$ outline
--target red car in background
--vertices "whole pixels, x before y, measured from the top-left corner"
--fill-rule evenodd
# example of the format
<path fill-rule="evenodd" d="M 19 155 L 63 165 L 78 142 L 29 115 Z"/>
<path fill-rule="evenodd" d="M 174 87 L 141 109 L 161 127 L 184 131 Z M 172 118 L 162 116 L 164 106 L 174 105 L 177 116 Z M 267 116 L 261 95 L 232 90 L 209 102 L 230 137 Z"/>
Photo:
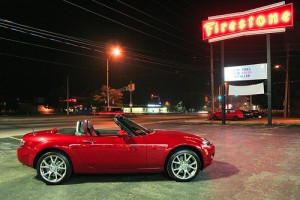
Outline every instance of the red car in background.
<path fill-rule="evenodd" d="M 211 164 L 215 153 L 215 146 L 208 140 L 200 136 L 194 134 L 177 131 L 167 130 L 151 130 L 140 125 L 121 115 L 116 115 L 114 118 L 115 123 L 119 126 L 120 130 L 106 130 L 94 129 L 91 121 L 87 120 L 77 122 L 76 128 L 54 128 L 49 130 L 37 131 L 23 135 L 20 146 L 17 151 L 18 160 L 22 163 L 36 169 L 39 179 L 43 181 L 47 184 L 59 184 L 67 180 L 71 174 L 92 173 L 102 173 L 165 172 L 173 179 L 177 181 L 189 181 L 196 177 L 199 172 Z"/>
<path fill-rule="evenodd" d="M 243 119 L 245 118 L 243 112 L 241 110 L 227 109 L 225 110 L 226 116 L 225 114 L 226 118 L 225 116 L 226 119 L 236 120 Z M 222 119 L 222 116 L 221 111 L 217 111 L 219 112 L 212 113 L 209 118 L 211 120 L 218 120 Z"/>

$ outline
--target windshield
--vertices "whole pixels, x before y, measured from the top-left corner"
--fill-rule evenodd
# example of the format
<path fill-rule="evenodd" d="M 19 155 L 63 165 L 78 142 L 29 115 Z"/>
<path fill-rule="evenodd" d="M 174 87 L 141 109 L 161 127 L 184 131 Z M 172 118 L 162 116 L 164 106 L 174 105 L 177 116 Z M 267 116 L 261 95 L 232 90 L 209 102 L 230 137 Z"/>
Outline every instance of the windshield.
<path fill-rule="evenodd" d="M 154 131 L 152 130 L 142 126 L 121 115 L 118 116 L 116 116 L 122 124 L 136 135 L 146 135 Z"/>

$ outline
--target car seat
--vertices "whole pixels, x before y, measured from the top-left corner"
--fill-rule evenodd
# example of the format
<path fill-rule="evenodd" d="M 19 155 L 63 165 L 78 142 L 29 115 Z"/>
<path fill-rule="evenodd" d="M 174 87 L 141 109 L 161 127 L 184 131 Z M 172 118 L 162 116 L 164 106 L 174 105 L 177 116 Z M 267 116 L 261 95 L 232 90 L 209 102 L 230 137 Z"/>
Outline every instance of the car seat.
<path fill-rule="evenodd" d="M 76 128 L 75 135 L 80 136 L 84 135 L 85 134 L 84 131 L 84 125 L 82 121 L 77 121 L 76 126 Z"/>
<path fill-rule="evenodd" d="M 86 135 L 95 136 L 97 136 L 96 132 L 93 126 L 92 121 L 88 120 L 85 120 L 86 129 L 85 132 Z"/>

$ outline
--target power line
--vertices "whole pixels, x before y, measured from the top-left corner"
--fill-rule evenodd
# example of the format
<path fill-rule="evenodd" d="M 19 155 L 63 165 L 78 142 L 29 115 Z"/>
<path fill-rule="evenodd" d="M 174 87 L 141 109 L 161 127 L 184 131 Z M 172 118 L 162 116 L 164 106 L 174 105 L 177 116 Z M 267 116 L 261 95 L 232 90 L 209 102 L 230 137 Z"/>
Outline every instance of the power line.
<path fill-rule="evenodd" d="M 171 13 L 175 16 L 179 17 L 177 18 L 181 18 L 183 17 L 179 15 L 171 10 L 172 9 L 167 8 L 160 3 L 155 0 L 151 0 L 158 5 L 166 10 Z"/>
<path fill-rule="evenodd" d="M 103 59 L 100 57 L 98 57 L 85 54 L 78 53 L 71 51 L 64 50 L 56 48 L 46 46 L 42 45 L 33 44 L 33 43 L 24 42 L 20 41 L 7 38 L 1 37 L 0 38 L 0 39 L 12 42 L 28 45 L 32 46 L 37 47 L 53 50 L 62 52 L 67 53 L 73 54 L 76 55 L 84 56 L 92 58 Z"/>
<path fill-rule="evenodd" d="M 9 21 L 1 19 L 0 20 L 0 27 L 6 28 L 26 34 L 48 40 L 61 43 L 68 45 L 85 49 L 99 52 L 104 53 L 104 51 L 95 48 L 99 47 L 103 49 L 105 45 L 100 43 L 95 42 L 80 38 L 76 38 L 71 36 L 60 34 L 52 32 L 23 25 Z M 188 65 L 171 61 L 164 59 L 159 59 L 154 57 L 146 56 L 145 56 L 141 54 L 132 53 L 128 53 L 133 56 L 146 58 L 162 62 L 161 66 L 162 65 L 166 65 L 164 63 L 175 65 L 193 67 L 200 67 L 198 66 Z M 21 43 L 20 41 L 17 42 Z M 80 43 L 78 44 L 75 43 Z"/>
<path fill-rule="evenodd" d="M 106 5 L 106 4 L 101 3 L 95 0 L 91 0 L 94 2 L 105 7 L 114 11 L 127 17 L 143 24 L 154 29 L 164 33 L 177 39 L 184 41 L 188 43 L 188 41 L 182 38 L 168 32 L 154 26 L 150 24 L 136 18 L 129 15 L 118 10 Z"/>
<path fill-rule="evenodd" d="M 185 33 L 183 30 L 179 29 L 176 27 L 170 24 L 155 17 L 149 14 L 138 9 L 134 7 L 119 0 L 116 1 L 128 7 L 141 13 L 151 18 L 156 20 L 157 21 L 166 25 L 174 29 L 183 33 Z"/>
<path fill-rule="evenodd" d="M 113 22 L 118 24 L 135 31 L 148 36 L 150 37 L 161 41 L 172 46 L 174 46 L 183 50 L 194 53 L 198 55 L 202 55 L 197 53 L 199 52 L 195 52 L 191 50 L 178 45 L 170 42 L 161 38 L 145 32 L 140 30 L 127 25 L 115 20 L 100 14 L 88 9 L 83 7 L 79 5 L 66 0 L 63 1 L 67 3 L 68 3 L 76 7 L 91 13 L 98 16 L 106 19 Z"/>
<path fill-rule="evenodd" d="M 83 44 L 87 46 L 91 46 L 95 48 L 100 48 L 104 49 L 105 45 L 91 41 L 79 38 L 73 37 L 67 35 L 59 34 L 52 32 L 27 26 L 10 21 L 2 19 L 0 19 L 0 27 L 1 27 L 13 30 L 13 31 L 17 31 L 22 33 L 27 34 L 45 39 L 48 39 L 52 41 L 63 43 L 73 42 L 78 44 L 71 44 L 74 46 L 80 46 L 80 44 Z M 84 48 L 88 48 L 86 47 L 81 47 Z"/>
<path fill-rule="evenodd" d="M 158 59 L 153 57 L 141 55 L 141 54 L 128 53 L 128 54 L 138 58 L 143 58 L 143 60 L 141 59 L 134 59 L 136 60 L 144 62 L 153 63 L 165 66 L 171 66 L 175 68 L 190 68 L 192 69 L 199 66 L 188 65 L 162 59 Z M 21 44 L 33 46 L 47 49 L 73 54 L 77 55 L 84 56 L 92 58 L 99 58 L 101 57 L 91 56 L 86 54 L 82 54 L 71 51 L 68 51 L 56 48 L 44 46 L 45 45 L 37 45 L 32 43 L 24 42 L 6 38 L 0 37 L 0 39 L 4 40 Z M 147 61 L 144 59 L 153 60 L 151 61 Z M 45 39 L 47 39 L 46 37 Z M 103 59 L 102 57 L 101 59 Z M 132 57 L 131 59 L 133 59 Z M 157 62 L 154 62 L 155 61 Z"/>
<path fill-rule="evenodd" d="M 154 26 L 141 20 L 134 17 L 111 7 L 106 5 L 106 4 L 101 3 L 95 0 L 91 0 L 94 2 L 107 8 L 125 16 L 129 18 L 139 22 L 147 26 L 164 33 L 175 38 L 185 42 L 190 45 L 194 47 L 196 47 L 196 45 L 185 39 L 181 37 L 178 37 L 178 36 L 161 29 L 156 27 L 157 26 Z M 208 57 L 208 56 L 201 54 L 200 54 L 201 56 Z M 132 7 L 131 7 L 131 8 L 135 9 Z M 119 0 L 118 2 L 120 2 Z M 126 3 L 125 5 L 127 5 Z M 135 10 L 137 10 L 136 8 Z"/>
<path fill-rule="evenodd" d="M 187 67 L 183 67 L 177 66 L 171 64 L 165 63 L 166 64 L 162 63 L 161 63 L 149 60 L 141 59 L 134 58 L 130 57 L 126 57 L 133 60 L 135 60 L 149 63 L 154 64 L 162 65 L 171 67 L 172 68 L 184 69 L 188 69 Z M 208 71 L 210 70 L 200 69 L 196 69 L 198 70 L 204 71 Z M 195 70 L 195 68 L 189 68 L 194 70 Z"/>
<path fill-rule="evenodd" d="M 12 57 L 16 58 L 29 60 L 37 62 L 41 62 L 49 64 L 53 64 L 58 65 L 65 66 L 78 69 L 86 69 L 86 66 L 79 66 L 73 65 L 57 62 L 49 61 L 41 59 L 33 58 L 23 56 L 13 55 L 15 54 L 1 53 L 0 51 L 0 55 Z M 96 71 L 98 70 L 93 69 Z"/>
<path fill-rule="evenodd" d="M 195 69 L 193 68 L 197 66 L 189 66 L 182 64 L 177 63 L 170 61 L 159 59 L 161 60 L 156 59 L 156 58 L 144 56 L 136 54 L 137 55 L 131 54 L 137 58 L 129 57 L 127 57 L 133 60 L 144 62 L 166 66 L 174 68 L 186 69 L 190 68 L 191 69 Z M 77 55 L 93 58 L 99 59 L 101 57 L 91 56 L 86 54 L 82 54 L 71 51 L 68 51 L 56 48 L 49 47 L 42 45 L 37 45 L 32 43 L 24 42 L 6 38 L 0 37 L 0 39 L 25 45 L 28 45 L 36 47 L 48 49 L 72 54 Z M 138 59 L 139 57 L 143 59 Z M 32 59 L 35 60 L 37 59 Z M 54 64 L 53 62 L 52 64 Z M 149 60 L 146 60 L 147 59 Z"/>
<path fill-rule="evenodd" d="M 104 48 L 104 44 L 97 43 L 93 41 L 86 40 L 81 38 L 77 38 L 47 31 L 30 27 L 12 22 L 6 20 L 0 19 L 0 26 L 4 28 L 10 28 L 11 30 L 18 31 L 22 33 L 29 34 L 33 36 L 42 38 L 57 42 L 60 42 L 64 44 L 82 48 L 86 49 L 100 52 L 104 53 L 104 51 L 92 48 L 81 46 L 84 45 L 91 45 L 94 47 L 100 47 Z M 131 55 L 131 59 L 137 61 L 155 64 L 171 67 L 183 69 L 202 70 L 207 71 L 204 69 L 199 69 L 200 65 L 194 66 L 196 65 L 187 65 L 185 64 L 158 58 L 156 57 L 147 56 L 140 54 L 132 53 L 128 52 L 129 55 Z M 55 50 L 67 53 L 70 53 L 78 55 L 85 56 L 93 58 L 99 58 L 101 57 L 92 56 L 59 49 L 28 43 L 23 42 L 5 38 L 0 38 L 8 41 L 12 41 L 29 45 Z M 225 60 L 235 60 L 264 59 L 264 57 L 256 57 L 252 58 L 246 57 L 240 57 L 236 58 L 229 58 Z M 73 44 L 69 42 L 76 42 L 74 43 L 80 42 L 81 45 Z M 263 51 L 254 51 L 257 52 L 265 52 Z M 2 22 L 10 22 L 7 24 Z M 70 41 L 66 43 L 64 40 Z M 284 56 L 276 56 L 279 57 L 286 57 Z M 213 60 L 219 60 L 218 58 Z M 280 51 L 285 51 L 283 50 L 277 50 Z M 235 53 L 233 52 L 227 52 L 230 53 Z M 54 39 L 50 37 L 54 37 Z M 57 38 L 61 40 L 55 39 Z M 84 42 L 87 41 L 88 43 Z M 296 45 L 298 44 L 293 44 Z"/>

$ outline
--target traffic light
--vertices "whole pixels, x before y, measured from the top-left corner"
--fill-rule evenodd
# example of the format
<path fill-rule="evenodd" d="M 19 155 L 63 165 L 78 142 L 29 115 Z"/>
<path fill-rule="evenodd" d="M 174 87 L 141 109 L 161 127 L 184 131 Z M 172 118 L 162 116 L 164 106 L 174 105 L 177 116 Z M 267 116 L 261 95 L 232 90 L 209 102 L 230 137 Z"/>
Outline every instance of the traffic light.
<path fill-rule="evenodd" d="M 131 83 L 126 86 L 126 91 L 131 91 L 131 92 L 135 90 L 135 83 Z"/>
<path fill-rule="evenodd" d="M 208 102 L 209 97 L 207 96 L 206 95 L 204 99 L 206 103 L 207 102 Z"/>

